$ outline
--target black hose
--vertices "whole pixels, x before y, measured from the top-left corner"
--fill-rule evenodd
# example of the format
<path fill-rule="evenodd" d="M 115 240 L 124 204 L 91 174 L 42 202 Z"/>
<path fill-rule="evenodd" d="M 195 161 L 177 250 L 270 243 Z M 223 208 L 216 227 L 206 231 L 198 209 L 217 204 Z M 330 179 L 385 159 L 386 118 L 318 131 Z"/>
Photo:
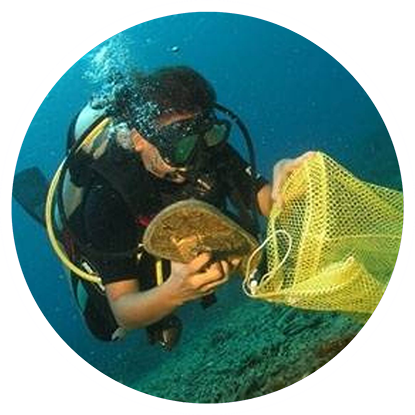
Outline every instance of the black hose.
<path fill-rule="evenodd" d="M 254 180 L 257 176 L 257 168 L 256 163 L 255 152 L 253 142 L 248 129 L 239 116 L 226 107 L 220 104 L 216 103 L 214 105 L 215 108 L 226 115 L 237 125 L 241 132 L 245 140 L 246 147 L 248 152 L 250 167 L 251 165 L 251 173 Z M 259 234 L 259 221 L 257 209 L 253 208 L 253 217 L 254 225 L 258 234 Z M 256 191 L 253 185 L 251 194 L 253 206 L 257 206 L 256 197 Z"/>

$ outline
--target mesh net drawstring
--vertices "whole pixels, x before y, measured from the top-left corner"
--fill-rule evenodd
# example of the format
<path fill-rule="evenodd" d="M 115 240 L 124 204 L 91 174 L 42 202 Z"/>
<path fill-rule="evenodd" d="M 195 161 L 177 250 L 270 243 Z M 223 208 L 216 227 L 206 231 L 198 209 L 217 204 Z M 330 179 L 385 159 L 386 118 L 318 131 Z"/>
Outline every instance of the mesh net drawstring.
<path fill-rule="evenodd" d="M 284 264 L 288 257 L 291 251 L 292 245 L 292 238 L 290 234 L 284 230 L 280 229 L 276 230 L 274 225 L 274 231 L 270 232 L 266 239 L 254 250 L 247 261 L 247 265 L 245 277 L 243 283 L 243 289 L 246 295 L 251 297 L 255 297 L 256 291 L 256 287 L 258 286 L 259 282 L 263 283 L 270 277 L 276 273 Z M 272 238 L 275 245 L 276 243 L 276 238 L 278 234 L 282 234 L 286 236 L 288 241 L 288 248 L 282 260 L 274 264 L 273 268 L 258 279 L 256 278 L 257 268 L 251 269 L 252 260 L 259 252 L 265 248 Z"/>

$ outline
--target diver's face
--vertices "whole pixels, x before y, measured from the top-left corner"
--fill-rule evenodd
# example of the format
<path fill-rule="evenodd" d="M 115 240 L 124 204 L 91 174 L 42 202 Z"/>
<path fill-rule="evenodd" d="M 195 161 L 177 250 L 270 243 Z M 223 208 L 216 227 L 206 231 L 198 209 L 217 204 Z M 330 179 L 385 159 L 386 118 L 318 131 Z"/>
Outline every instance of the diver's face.
<path fill-rule="evenodd" d="M 186 180 L 184 173 L 186 169 L 171 166 L 164 161 L 157 148 L 146 140 L 137 130 L 133 129 L 131 132 L 131 137 L 136 151 L 140 154 L 143 164 L 147 171 L 157 177 L 177 183 L 184 183 Z M 160 126 L 166 126 L 175 122 L 191 118 L 194 114 L 169 114 L 159 119 Z"/>
<path fill-rule="evenodd" d="M 169 165 L 164 161 L 156 147 L 148 142 L 147 141 L 145 147 L 140 153 L 143 164 L 147 171 L 159 178 L 165 179 L 177 183 L 182 183 L 186 181 L 186 177 L 182 174 L 186 170 L 173 167 Z"/>

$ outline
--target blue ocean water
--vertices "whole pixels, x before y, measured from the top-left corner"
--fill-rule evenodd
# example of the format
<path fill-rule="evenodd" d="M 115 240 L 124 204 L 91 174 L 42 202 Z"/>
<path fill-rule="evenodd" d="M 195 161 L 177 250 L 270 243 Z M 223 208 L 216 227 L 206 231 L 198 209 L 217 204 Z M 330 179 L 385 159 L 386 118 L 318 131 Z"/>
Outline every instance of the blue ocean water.
<path fill-rule="evenodd" d="M 125 71 L 131 66 L 146 71 L 169 65 L 188 65 L 202 73 L 215 86 L 219 102 L 231 108 L 245 121 L 254 140 L 259 171 L 270 179 L 272 167 L 278 159 L 297 156 L 310 149 L 325 151 L 363 180 L 401 190 L 399 167 L 389 134 L 376 107 L 356 80 L 339 62 L 310 41 L 287 29 L 265 21 L 239 15 L 219 13 L 191 13 L 157 19 L 129 29 L 114 38 L 112 42 L 104 42 L 70 68 L 48 94 L 34 117 L 23 143 L 15 172 L 36 164 L 50 179 L 64 156 L 67 130 L 71 120 L 112 70 Z M 206 324 L 225 319 L 233 305 L 245 301 L 237 281 L 218 294 L 218 304 L 204 312 L 196 303 L 181 311 L 186 326 L 181 349 L 169 355 L 148 345 L 143 332 L 132 334 L 122 343 L 106 344 L 92 338 L 83 325 L 73 300 L 60 263 L 53 254 L 43 229 L 29 218 L 13 200 L 13 223 L 16 246 L 24 275 L 35 300 L 50 324 L 68 345 L 93 366 L 112 377 L 129 385 L 139 383 L 141 378 L 158 372 L 161 366 L 190 348 L 200 329 L 200 322 Z M 246 155 L 241 137 L 234 133 L 233 144 Z"/>

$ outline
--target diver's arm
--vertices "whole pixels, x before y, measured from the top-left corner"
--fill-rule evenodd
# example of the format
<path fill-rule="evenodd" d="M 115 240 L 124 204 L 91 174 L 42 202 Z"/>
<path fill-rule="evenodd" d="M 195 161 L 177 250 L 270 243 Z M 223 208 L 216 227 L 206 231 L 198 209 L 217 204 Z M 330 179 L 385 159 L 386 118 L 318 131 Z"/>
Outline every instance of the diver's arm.
<path fill-rule="evenodd" d="M 188 264 L 172 263 L 172 270 L 170 276 L 166 282 L 159 286 L 144 292 L 140 292 L 137 280 L 128 280 L 110 283 L 106 285 L 106 293 L 113 313 L 118 323 L 123 327 L 130 330 L 145 327 L 172 313 L 176 308 L 188 302 L 212 293 L 216 288 L 226 282 L 232 270 L 239 264 L 235 263 L 231 265 L 224 261 L 218 262 L 208 265 L 211 259 L 211 255 L 205 253 L 200 255 Z"/>
<path fill-rule="evenodd" d="M 179 306 L 174 297 L 169 291 L 166 284 L 140 293 L 137 280 L 126 280 L 111 283 L 106 285 L 106 294 L 116 321 L 120 326 L 130 330 L 145 327 L 155 322 L 172 313 Z"/>
<path fill-rule="evenodd" d="M 278 162 L 274 165 L 273 172 L 273 180 L 271 192 L 271 204 L 275 203 L 278 208 L 282 208 L 284 204 L 284 198 L 282 193 L 282 189 L 284 184 L 290 175 L 297 169 L 305 162 L 315 155 L 316 153 L 312 151 L 309 151 L 294 159 L 283 159 Z"/>
<path fill-rule="evenodd" d="M 271 211 L 273 201 L 272 200 L 271 195 L 272 189 L 270 185 L 266 184 L 258 191 L 257 196 L 257 201 L 258 207 L 260 212 L 263 216 L 268 217 Z"/>

